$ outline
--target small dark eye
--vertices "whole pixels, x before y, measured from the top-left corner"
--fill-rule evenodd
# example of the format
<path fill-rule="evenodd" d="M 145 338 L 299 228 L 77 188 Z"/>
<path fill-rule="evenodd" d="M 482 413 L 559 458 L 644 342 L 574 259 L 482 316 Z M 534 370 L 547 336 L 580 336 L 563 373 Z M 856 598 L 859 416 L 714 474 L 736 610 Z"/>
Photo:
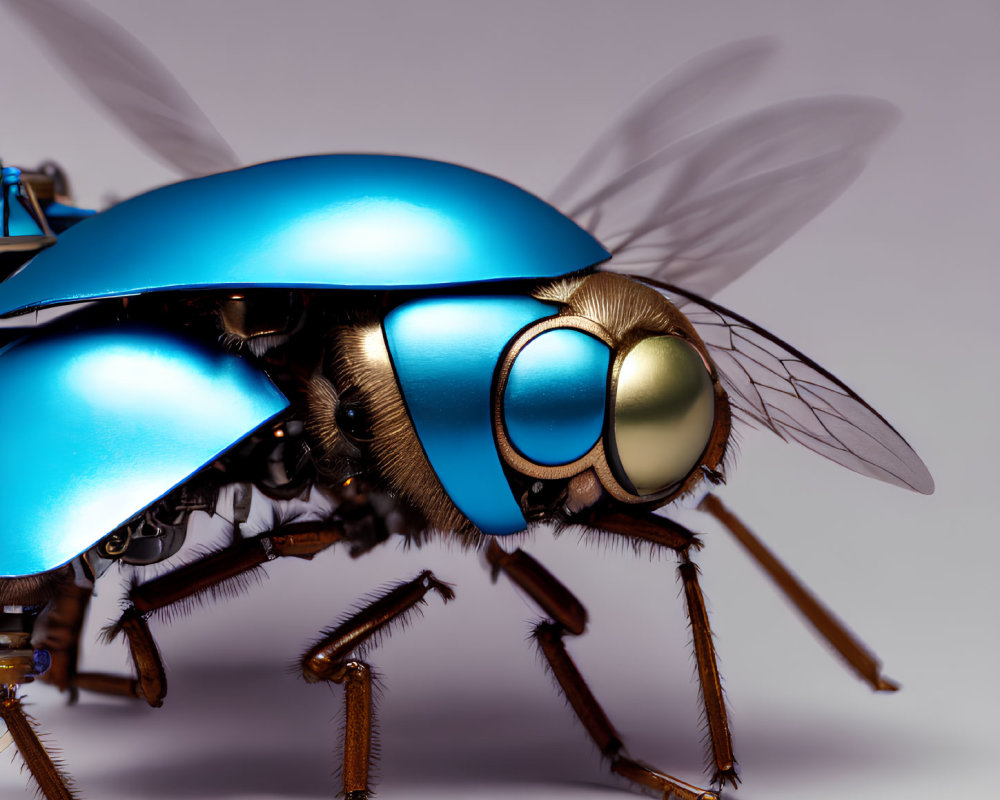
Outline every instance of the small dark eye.
<path fill-rule="evenodd" d="M 349 438 L 357 442 L 367 442 L 372 440 L 371 420 L 362 402 L 359 390 L 355 387 L 351 387 L 340 394 L 335 417 L 339 429 Z"/>

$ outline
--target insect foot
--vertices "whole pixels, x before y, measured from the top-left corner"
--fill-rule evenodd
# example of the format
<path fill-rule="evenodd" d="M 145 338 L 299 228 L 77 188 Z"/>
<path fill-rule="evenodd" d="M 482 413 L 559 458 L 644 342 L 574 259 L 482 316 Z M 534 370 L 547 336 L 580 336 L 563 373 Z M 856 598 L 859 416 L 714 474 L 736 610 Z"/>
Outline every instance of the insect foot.
<path fill-rule="evenodd" d="M 629 780 L 662 793 L 663 800 L 721 800 L 720 795 L 711 791 L 704 791 L 664 773 L 643 762 L 619 755 L 612 763 L 611 770 Z"/>

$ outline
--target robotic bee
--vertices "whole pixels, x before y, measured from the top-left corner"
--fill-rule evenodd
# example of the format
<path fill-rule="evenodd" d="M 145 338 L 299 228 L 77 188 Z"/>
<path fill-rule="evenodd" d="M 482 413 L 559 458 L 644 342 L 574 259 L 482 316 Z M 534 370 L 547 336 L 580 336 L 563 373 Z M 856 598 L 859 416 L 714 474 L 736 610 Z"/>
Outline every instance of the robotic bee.
<path fill-rule="evenodd" d="M 17 422 L 0 453 L 0 600 L 0 718 L 46 798 L 74 797 L 22 710 L 19 686 L 38 678 L 69 692 L 98 691 L 163 703 L 168 683 L 147 619 L 232 588 L 269 560 L 344 546 L 358 556 L 390 540 L 449 536 L 484 554 L 496 578 L 503 574 L 532 598 L 543 614 L 533 636 L 572 708 L 616 774 L 667 797 L 705 800 L 738 777 L 711 633 L 694 563 L 699 537 L 656 511 L 692 495 L 735 536 L 857 673 L 877 690 L 893 690 L 878 662 L 706 488 L 723 483 L 734 424 L 763 426 L 857 472 L 921 492 L 934 488 L 927 470 L 899 433 L 843 383 L 782 340 L 707 298 L 751 267 L 848 186 L 894 113 L 885 104 L 864 98 L 818 98 L 788 103 L 706 127 L 689 104 L 751 74 L 769 51 L 759 42 L 736 45 L 697 60 L 658 86 L 596 144 L 547 202 L 498 178 L 449 163 L 387 155 L 318 155 L 242 167 L 177 86 L 121 32 L 49 0 L 15 6 L 73 65 L 75 39 L 99 36 L 111 57 L 82 71 L 99 101 L 190 178 L 124 201 L 97 215 L 69 211 L 56 171 L 4 168 L 1 314 L 9 319 L 0 356 L 1 411 Z M 555 576 L 505 537 L 545 523 L 677 554 L 705 710 L 716 788 L 705 791 L 633 758 L 575 665 L 563 641 L 586 630 L 587 610 Z M 306 680 L 343 684 L 346 698 L 342 791 L 351 800 L 369 797 L 375 648 L 379 638 L 432 595 L 453 600 L 454 588 L 428 570 L 382 594 L 322 635 L 300 658 Z M 135 665 L 134 677 L 87 672 L 76 662 L 79 637 L 93 584 L 115 564 L 171 566 L 128 590 L 126 609 L 108 634 L 125 636 Z M 178 565 L 196 509 L 231 520 L 231 544 Z M 144 118 L 114 92 L 115 81 L 153 93 L 159 111 Z M 272 531 L 244 536 L 240 525 L 260 506 L 286 510 Z M 154 137 L 145 125 L 173 125 L 170 136 Z"/>

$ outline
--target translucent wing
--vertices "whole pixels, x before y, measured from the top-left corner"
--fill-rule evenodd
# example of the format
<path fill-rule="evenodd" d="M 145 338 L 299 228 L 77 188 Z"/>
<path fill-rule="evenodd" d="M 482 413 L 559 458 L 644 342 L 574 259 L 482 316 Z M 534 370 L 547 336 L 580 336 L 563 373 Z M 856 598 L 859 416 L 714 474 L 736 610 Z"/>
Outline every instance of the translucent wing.
<path fill-rule="evenodd" d="M 185 177 L 193 177 L 236 168 L 242 165 L 229 146 L 182 87 L 145 47 L 120 26 L 80 0 L 1 0 L 7 9 L 19 15 L 48 46 L 55 60 L 121 125 L 156 156 Z"/>
<path fill-rule="evenodd" d="M 922 493 L 932 493 L 934 481 L 918 455 L 890 424 L 845 384 L 800 352 L 748 320 L 681 288 L 634 276 L 659 291 L 675 303 L 682 301 L 685 316 L 693 323 L 707 345 L 737 418 L 769 429 L 786 441 L 792 440 L 855 472 Z"/>
<path fill-rule="evenodd" d="M 599 137 L 549 197 L 551 203 L 571 214 L 577 214 L 594 195 L 661 150 L 667 143 L 681 140 L 717 120 L 718 107 L 758 75 L 777 50 L 775 41 L 768 38 L 756 38 L 731 43 L 704 54 L 686 63 L 653 86 L 627 112 Z"/>
<path fill-rule="evenodd" d="M 774 46 L 757 39 L 710 52 L 665 79 L 604 135 L 549 199 L 599 239 L 615 256 L 609 268 L 663 280 L 708 297 L 737 278 L 830 204 L 862 171 L 871 147 L 897 118 L 894 107 L 874 98 L 839 96 L 808 98 L 779 104 L 705 128 L 706 112 L 758 70 Z"/>

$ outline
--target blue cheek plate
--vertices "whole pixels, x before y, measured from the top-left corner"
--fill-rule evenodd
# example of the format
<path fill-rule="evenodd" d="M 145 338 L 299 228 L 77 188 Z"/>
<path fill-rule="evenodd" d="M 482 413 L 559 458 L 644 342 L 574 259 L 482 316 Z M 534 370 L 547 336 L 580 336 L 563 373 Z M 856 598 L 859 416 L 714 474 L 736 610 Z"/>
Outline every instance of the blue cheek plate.
<path fill-rule="evenodd" d="M 240 358 L 168 332 L 147 328 L 128 327 L 25 338 L 0 351 L 0 418 L 5 422 L 0 458 L 0 576 L 20 576 L 50 570 L 72 559 L 140 512 L 287 406 L 287 400 L 262 373 Z"/>
<path fill-rule="evenodd" d="M 569 463 L 585 455 L 600 437 L 604 426 L 610 350 L 603 342 L 579 330 L 555 329 L 544 332 L 529 342 L 518 354 L 511 369 L 504 395 L 504 419 L 510 441 L 525 457 L 538 464 L 552 466 Z"/>
<path fill-rule="evenodd" d="M 503 535 L 523 530 L 527 525 L 505 477 L 494 440 L 492 414 L 492 384 L 496 366 L 509 341 L 525 326 L 555 313 L 555 307 L 524 296 L 456 296 L 416 300 L 396 308 L 385 317 L 384 328 L 393 364 L 411 419 L 428 459 L 449 497 L 466 517 L 486 534 Z"/>

